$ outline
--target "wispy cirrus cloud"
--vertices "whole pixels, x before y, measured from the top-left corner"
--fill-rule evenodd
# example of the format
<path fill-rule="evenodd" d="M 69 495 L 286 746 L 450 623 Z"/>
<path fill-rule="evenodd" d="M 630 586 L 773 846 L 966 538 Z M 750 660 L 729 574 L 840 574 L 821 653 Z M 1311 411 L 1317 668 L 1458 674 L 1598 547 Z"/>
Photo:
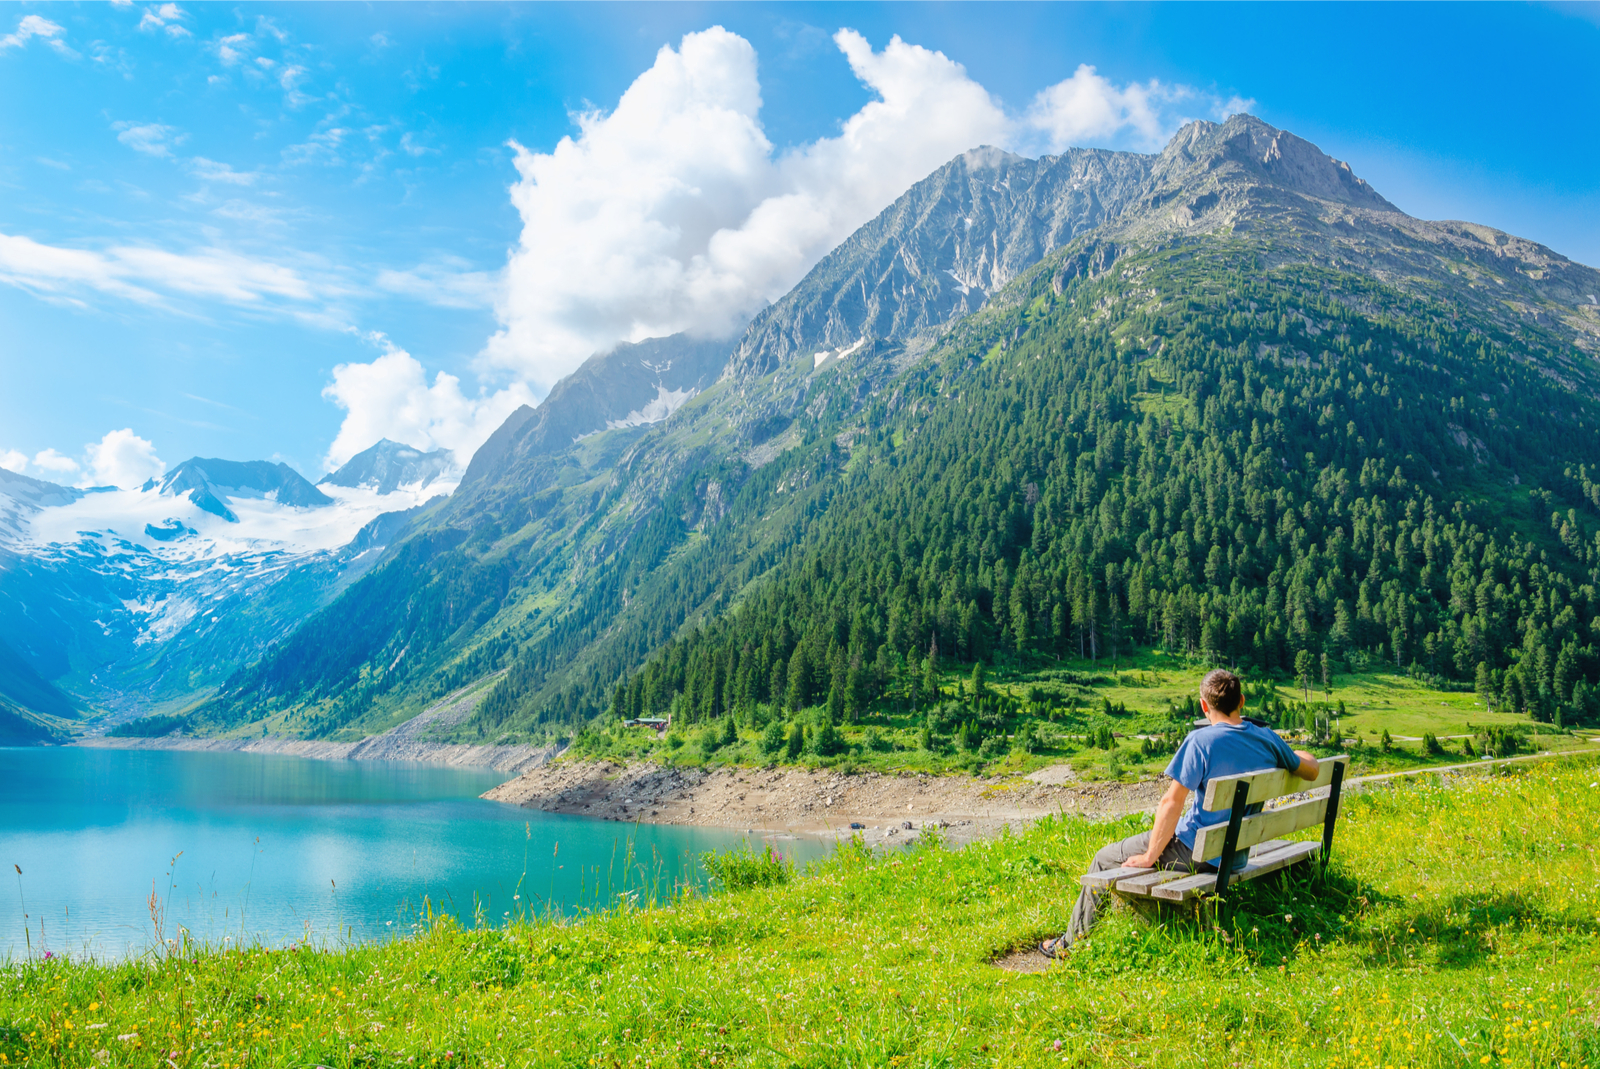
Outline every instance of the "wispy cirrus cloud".
<path fill-rule="evenodd" d="M 174 38 L 191 37 L 192 33 L 181 22 L 189 16 L 174 2 L 146 8 L 138 26 L 139 30 L 162 31 Z"/>
<path fill-rule="evenodd" d="M 468 309 L 493 307 L 503 283 L 502 273 L 473 270 L 468 262 L 456 257 L 446 257 L 432 263 L 422 264 L 408 270 L 383 269 L 379 273 L 375 282 L 378 288 L 386 292 L 408 297 L 440 307 Z"/>
<path fill-rule="evenodd" d="M 237 171 L 227 164 L 197 156 L 190 159 L 188 165 L 191 172 L 202 181 L 242 186 L 253 186 L 261 176 L 257 171 Z"/>
<path fill-rule="evenodd" d="M 311 305 L 322 295 L 304 275 L 292 268 L 218 248 L 203 248 L 181 253 L 145 246 L 119 245 L 100 250 L 46 245 L 24 236 L 0 234 L 0 281 L 37 294 L 81 304 L 86 293 L 97 292 L 147 305 L 169 305 L 176 294 L 254 307 L 276 301 Z"/>
<path fill-rule="evenodd" d="M 24 47 L 30 39 L 40 40 L 57 53 L 69 58 L 77 58 L 79 54 L 64 43 L 65 28 L 59 24 L 36 14 L 29 14 L 21 18 L 16 29 L 11 33 L 0 37 L 0 51 Z"/>
<path fill-rule="evenodd" d="M 126 120 L 113 123 L 112 128 L 117 131 L 117 140 L 137 152 L 154 157 L 168 157 L 172 155 L 173 148 L 187 140 L 187 135 L 173 127 L 158 123 L 141 123 Z"/>

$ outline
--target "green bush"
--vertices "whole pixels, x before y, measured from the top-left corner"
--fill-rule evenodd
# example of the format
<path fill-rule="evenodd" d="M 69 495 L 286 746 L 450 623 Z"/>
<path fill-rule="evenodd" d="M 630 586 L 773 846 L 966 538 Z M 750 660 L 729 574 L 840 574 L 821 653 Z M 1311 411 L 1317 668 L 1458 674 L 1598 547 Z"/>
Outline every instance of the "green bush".
<path fill-rule="evenodd" d="M 706 852 L 701 855 L 701 862 L 709 874 L 731 891 L 771 886 L 787 883 L 793 877 L 794 869 L 781 853 L 774 850 L 771 844 L 767 844 L 761 854 L 754 853 L 747 842 L 742 848 L 719 852 Z"/>
<path fill-rule="evenodd" d="M 831 719 L 825 719 L 814 735 L 813 742 L 813 749 L 820 756 L 832 756 L 844 750 L 843 741 Z"/>
<path fill-rule="evenodd" d="M 773 720 L 764 730 L 760 739 L 760 747 L 763 754 L 770 756 L 777 754 L 785 748 L 786 738 L 784 725 L 781 721 Z"/>

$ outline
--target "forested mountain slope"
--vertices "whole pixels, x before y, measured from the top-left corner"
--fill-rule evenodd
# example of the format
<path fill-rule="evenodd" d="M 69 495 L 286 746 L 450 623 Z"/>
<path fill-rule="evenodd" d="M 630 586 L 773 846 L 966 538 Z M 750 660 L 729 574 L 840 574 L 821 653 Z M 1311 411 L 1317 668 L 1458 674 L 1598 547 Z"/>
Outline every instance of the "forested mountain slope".
<path fill-rule="evenodd" d="M 1076 156 L 1062 209 L 989 207 L 993 247 L 1055 252 L 982 257 L 948 235 L 968 196 L 1009 187 L 971 180 L 975 162 L 1001 169 L 1015 192 L 1027 161 L 971 152 L 911 191 L 754 324 L 718 382 L 653 428 L 618 428 L 497 471 L 259 664 L 235 675 L 194 724 L 210 730 L 270 716 L 290 731 L 359 733 L 391 723 L 459 684 L 509 668 L 463 732 L 493 739 L 570 729 L 624 693 L 633 707 L 716 715 L 757 702 L 827 702 L 842 715 L 887 692 L 906 698 L 934 641 L 944 658 L 1033 657 L 1154 640 L 1278 666 L 1302 649 L 1389 659 L 1471 677 L 1481 662 L 1550 716 L 1593 672 L 1594 401 L 1595 271 L 1487 228 L 1413 221 L 1306 142 L 1242 115 L 1225 124 L 1193 123 L 1159 156 Z M 1001 288 L 980 311 L 923 287 L 943 259 L 982 267 Z M 959 324 L 927 347 L 938 314 Z M 1045 185 L 1043 160 L 1025 190 Z"/>
<path fill-rule="evenodd" d="M 887 694 L 915 700 L 930 650 L 956 661 L 1116 655 L 1134 642 L 1202 652 L 1217 662 L 1289 670 L 1298 651 L 1374 659 L 1472 682 L 1481 669 L 1506 704 L 1542 719 L 1593 717 L 1600 576 L 1600 486 L 1590 480 L 1600 456 L 1600 408 L 1547 372 L 1574 361 L 1566 343 L 1530 329 L 1514 339 L 1466 322 L 1451 306 L 1404 295 L 1365 278 L 1314 267 L 1261 268 L 1265 250 L 1248 240 L 1205 238 L 1126 258 L 1102 277 L 1061 282 L 1047 263 L 1009 309 L 969 320 L 885 402 L 885 414 L 828 456 L 838 473 L 826 509 L 769 576 L 714 622 L 671 643 L 625 686 L 619 712 L 676 710 L 691 721 L 772 702 L 793 709 L 821 701 L 846 720 Z"/>

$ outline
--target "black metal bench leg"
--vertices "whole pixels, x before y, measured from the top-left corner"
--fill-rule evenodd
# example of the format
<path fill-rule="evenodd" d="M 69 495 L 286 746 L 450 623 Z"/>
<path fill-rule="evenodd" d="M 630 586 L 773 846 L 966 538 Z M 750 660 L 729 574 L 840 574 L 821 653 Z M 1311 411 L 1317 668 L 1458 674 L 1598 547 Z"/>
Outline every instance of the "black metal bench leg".
<path fill-rule="evenodd" d="M 1249 782 L 1239 782 L 1236 787 L 1235 794 L 1222 852 L 1217 862 L 1217 875 L 1215 887 L 1215 894 L 1219 899 L 1225 891 L 1231 871 L 1241 829 L 1248 803 L 1249 789 Z"/>
<path fill-rule="evenodd" d="M 1325 819 L 1322 845 L 1321 870 L 1325 874 L 1331 850 L 1341 793 L 1342 780 L 1345 767 L 1344 762 L 1335 764 L 1331 779 L 1329 799 Z"/>

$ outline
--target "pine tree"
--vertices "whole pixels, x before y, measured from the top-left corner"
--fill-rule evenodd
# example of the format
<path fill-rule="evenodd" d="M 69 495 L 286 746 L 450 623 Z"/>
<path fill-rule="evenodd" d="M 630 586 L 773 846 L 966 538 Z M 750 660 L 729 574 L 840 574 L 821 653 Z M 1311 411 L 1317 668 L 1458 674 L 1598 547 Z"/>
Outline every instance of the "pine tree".
<path fill-rule="evenodd" d="M 1304 700 L 1309 704 L 1309 692 L 1311 688 L 1311 676 L 1313 660 L 1312 655 L 1309 650 L 1302 649 L 1295 654 L 1294 667 L 1297 685 L 1302 691 Z"/>
<path fill-rule="evenodd" d="M 1486 661 L 1478 661 L 1475 676 L 1475 691 L 1483 701 L 1486 709 L 1492 712 L 1496 703 L 1496 698 L 1490 669 Z"/>
<path fill-rule="evenodd" d="M 792 712 L 796 712 L 810 704 L 812 683 L 810 662 L 802 645 L 797 645 L 790 660 L 787 673 L 788 683 L 786 698 L 786 706 Z"/>

